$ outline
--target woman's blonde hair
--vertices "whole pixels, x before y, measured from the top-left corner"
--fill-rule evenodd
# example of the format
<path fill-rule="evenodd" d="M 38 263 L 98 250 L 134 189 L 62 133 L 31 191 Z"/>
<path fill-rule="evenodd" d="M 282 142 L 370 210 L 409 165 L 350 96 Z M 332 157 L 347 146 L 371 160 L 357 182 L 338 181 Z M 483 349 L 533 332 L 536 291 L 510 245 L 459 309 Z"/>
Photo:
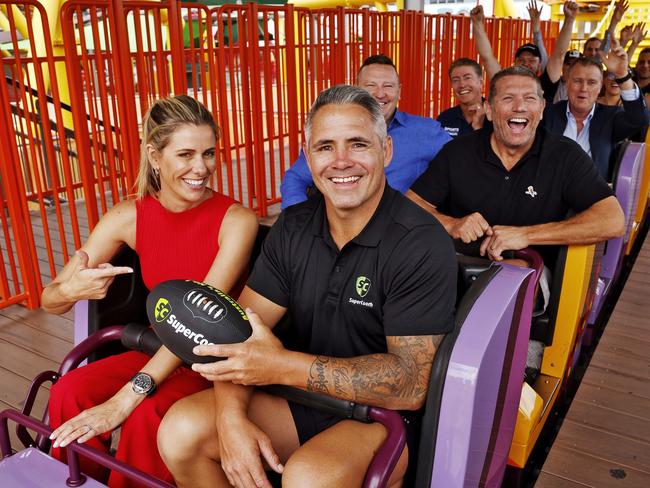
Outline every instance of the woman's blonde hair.
<path fill-rule="evenodd" d="M 212 129 L 216 139 L 219 135 L 219 131 L 211 113 L 198 101 L 186 95 L 178 95 L 159 100 L 151 106 L 144 118 L 140 158 L 140 165 L 136 183 L 137 187 L 136 194 L 137 198 L 142 198 L 147 195 L 156 196 L 160 189 L 160 177 L 154 170 L 149 160 L 147 146 L 152 145 L 156 151 L 161 152 L 168 144 L 172 134 L 181 127 L 187 125 L 199 126 L 206 125 Z"/>

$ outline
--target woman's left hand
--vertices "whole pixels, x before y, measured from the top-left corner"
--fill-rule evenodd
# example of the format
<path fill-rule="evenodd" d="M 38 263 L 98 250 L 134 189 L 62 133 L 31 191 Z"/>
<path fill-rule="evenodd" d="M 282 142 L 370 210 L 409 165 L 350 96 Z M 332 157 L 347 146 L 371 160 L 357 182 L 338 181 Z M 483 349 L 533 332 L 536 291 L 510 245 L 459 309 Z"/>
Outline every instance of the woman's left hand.
<path fill-rule="evenodd" d="M 64 447 L 76 440 L 78 443 L 82 443 L 94 437 L 114 429 L 121 425 L 136 407 L 144 398 L 130 391 L 129 384 L 115 395 L 105 402 L 82 412 L 64 423 L 52 432 L 50 439 L 54 440 L 53 447 Z"/>

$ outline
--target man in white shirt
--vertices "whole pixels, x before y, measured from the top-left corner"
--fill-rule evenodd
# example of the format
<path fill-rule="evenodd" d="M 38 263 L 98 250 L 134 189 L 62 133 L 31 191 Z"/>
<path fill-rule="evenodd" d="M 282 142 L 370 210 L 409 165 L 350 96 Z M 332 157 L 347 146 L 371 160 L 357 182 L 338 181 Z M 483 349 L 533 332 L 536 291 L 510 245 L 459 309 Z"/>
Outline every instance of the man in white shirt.
<path fill-rule="evenodd" d="M 601 64 L 592 58 L 578 58 L 570 67 L 567 77 L 567 89 L 568 101 L 559 102 L 547 108 L 544 118 L 545 127 L 553 133 L 562 134 L 577 142 L 592 159 L 601 175 L 611 181 L 610 155 L 616 143 L 630 136 L 648 124 L 648 112 L 640 90 L 634 82 L 628 67 L 628 60 L 626 51 L 614 39 L 610 53 L 601 52 L 601 59 L 609 72 L 614 74 L 615 78 L 621 89 L 622 106 L 606 106 L 596 102 L 602 85 L 603 73 Z"/>

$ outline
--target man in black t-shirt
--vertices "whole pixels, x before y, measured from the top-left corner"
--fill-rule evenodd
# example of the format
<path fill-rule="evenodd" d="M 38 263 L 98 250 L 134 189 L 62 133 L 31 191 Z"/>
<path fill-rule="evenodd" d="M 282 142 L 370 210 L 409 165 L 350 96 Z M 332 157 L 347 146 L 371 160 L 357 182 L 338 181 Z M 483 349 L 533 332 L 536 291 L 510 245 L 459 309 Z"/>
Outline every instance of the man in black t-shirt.
<path fill-rule="evenodd" d="M 577 144 L 562 136 L 551 134 L 538 126 L 543 114 L 544 104 L 539 79 L 529 70 L 519 67 L 511 67 L 496 74 L 491 81 L 486 115 L 493 125 L 493 130 L 488 128 L 447 144 L 406 195 L 437 217 L 452 237 L 466 244 L 476 243 L 475 250 L 493 260 L 503 260 L 502 253 L 507 250 L 516 250 L 533 245 L 589 244 L 621 236 L 624 230 L 624 219 L 621 207 L 606 182 L 599 176 L 593 163 Z M 569 210 L 576 214 L 567 218 Z"/>
<path fill-rule="evenodd" d="M 383 167 L 391 161 L 392 145 L 379 103 L 363 89 L 342 85 L 320 93 L 305 124 L 305 154 L 315 183 L 322 194 L 285 210 L 268 235 L 239 303 L 247 308 L 254 334 L 243 344 L 198 347 L 195 353 L 228 358 L 224 361 L 192 366 L 215 384 L 215 390 L 194 395 L 177 403 L 165 418 L 159 434 L 161 453 L 179 485 L 194 486 L 198 480 L 208 486 L 269 486 L 262 462 L 281 474 L 283 487 L 325 486 L 360 486 L 371 459 L 386 435 L 384 426 L 339 419 L 250 388 L 256 385 L 283 384 L 348 400 L 402 411 L 407 431 L 407 445 L 388 484 L 395 484 L 406 474 L 407 460 L 416 460 L 417 412 L 425 400 L 433 358 L 441 338 L 452 328 L 456 283 L 456 263 L 451 240 L 437 221 L 386 183 Z M 293 350 L 289 350 L 273 335 L 271 328 L 288 312 Z"/>

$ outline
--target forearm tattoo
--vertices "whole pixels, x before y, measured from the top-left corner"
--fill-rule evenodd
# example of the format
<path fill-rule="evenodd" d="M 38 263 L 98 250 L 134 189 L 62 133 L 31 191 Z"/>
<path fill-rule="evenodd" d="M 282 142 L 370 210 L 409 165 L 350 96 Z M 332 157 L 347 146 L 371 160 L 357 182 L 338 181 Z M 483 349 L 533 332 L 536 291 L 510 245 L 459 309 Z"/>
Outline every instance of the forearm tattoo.
<path fill-rule="evenodd" d="M 311 366 L 307 383 L 307 390 L 326 394 L 340 398 L 376 406 L 394 406 L 397 399 L 403 399 L 405 404 L 415 399 L 423 399 L 426 395 L 431 368 L 435 351 L 443 336 L 392 336 L 387 338 L 388 354 L 375 354 L 346 359 L 317 356 Z"/>

